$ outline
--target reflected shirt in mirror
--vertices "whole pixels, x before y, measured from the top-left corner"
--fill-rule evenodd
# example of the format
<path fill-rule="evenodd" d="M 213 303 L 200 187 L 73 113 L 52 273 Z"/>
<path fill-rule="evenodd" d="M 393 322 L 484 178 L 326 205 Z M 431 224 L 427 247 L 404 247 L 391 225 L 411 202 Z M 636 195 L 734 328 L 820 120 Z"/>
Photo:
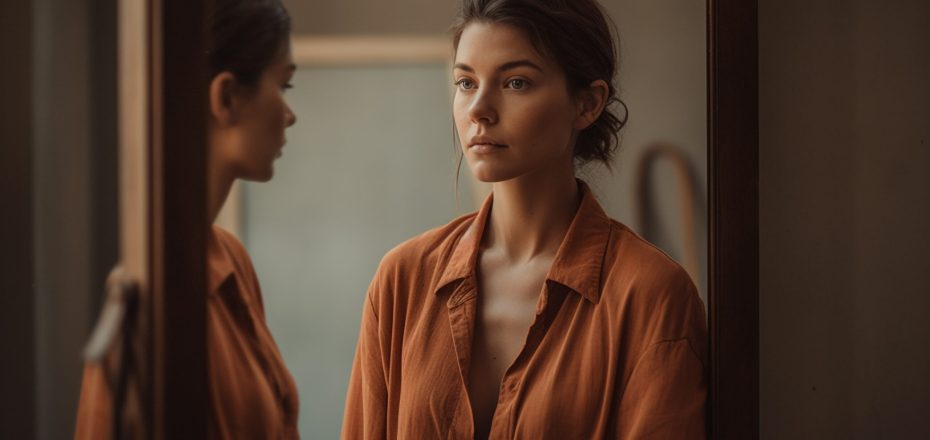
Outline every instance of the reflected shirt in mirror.
<path fill-rule="evenodd" d="M 208 259 L 207 336 L 209 393 L 211 406 L 209 430 L 210 438 L 227 439 L 299 439 L 297 428 L 298 397 L 295 383 L 287 369 L 265 321 L 264 308 L 259 283 L 250 259 L 242 244 L 229 232 L 213 225 L 208 241 Z M 76 439 L 109 439 L 111 434 L 110 397 L 103 373 L 99 365 L 90 364 L 85 367 L 75 434 Z"/>
<path fill-rule="evenodd" d="M 584 196 L 549 271 L 524 348 L 503 377 L 489 439 L 705 439 L 706 365 L 707 336 L 704 306 L 688 274 L 668 256 L 618 222 L 608 217 L 585 184 L 580 183 Z M 473 439 L 474 425 L 467 385 L 476 316 L 476 260 L 493 199 L 491 195 L 478 213 L 467 215 L 397 246 L 384 257 L 368 291 L 347 397 L 342 435 L 343 439 Z"/>

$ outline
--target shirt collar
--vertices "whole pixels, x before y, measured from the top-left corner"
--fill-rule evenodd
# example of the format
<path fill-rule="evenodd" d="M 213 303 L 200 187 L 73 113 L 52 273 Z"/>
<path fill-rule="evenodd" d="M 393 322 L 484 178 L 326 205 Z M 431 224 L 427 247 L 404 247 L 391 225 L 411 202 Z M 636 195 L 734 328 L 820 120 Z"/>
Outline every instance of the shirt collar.
<path fill-rule="evenodd" d="M 235 271 L 235 267 L 227 245 L 224 240 L 223 233 L 217 226 L 212 226 L 208 236 L 207 259 L 207 272 L 209 293 L 214 294 L 219 292 L 220 288 L 228 279 L 232 277 Z"/>
<path fill-rule="evenodd" d="M 579 188 L 582 193 L 581 203 L 557 252 L 547 276 L 547 280 L 563 285 L 593 303 L 598 303 L 600 295 L 602 268 L 610 235 L 611 221 L 595 198 L 587 184 L 578 179 Z M 473 276 L 475 272 L 478 252 L 493 201 L 493 193 L 487 197 L 471 224 L 454 245 L 450 258 L 436 287 L 436 292 L 451 282 Z"/>

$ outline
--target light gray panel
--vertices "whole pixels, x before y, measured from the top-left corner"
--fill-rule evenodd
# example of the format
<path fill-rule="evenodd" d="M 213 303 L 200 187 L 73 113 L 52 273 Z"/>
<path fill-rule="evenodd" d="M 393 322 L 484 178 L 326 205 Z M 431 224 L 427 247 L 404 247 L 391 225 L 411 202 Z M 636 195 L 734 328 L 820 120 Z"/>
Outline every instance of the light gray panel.
<path fill-rule="evenodd" d="M 81 350 L 95 314 L 90 308 L 92 298 L 101 292 L 91 292 L 94 249 L 97 244 L 92 239 L 94 213 L 93 174 L 95 164 L 92 154 L 90 123 L 93 97 L 90 93 L 90 61 L 92 50 L 90 38 L 90 1 L 41 0 L 33 3 L 33 41 L 31 66 L 33 70 L 33 136 L 32 164 L 33 182 L 34 272 L 36 376 L 36 439 L 59 439 L 72 437 L 82 374 Z"/>
<path fill-rule="evenodd" d="M 306 438 L 337 438 L 341 423 L 344 398 L 357 336 L 364 295 L 382 255 L 407 238 L 442 224 L 471 209 L 466 175 L 462 175 L 461 209 L 457 209 L 454 180 L 457 157 L 454 151 L 449 97 L 451 85 L 445 66 L 384 67 L 300 69 L 288 98 L 299 120 L 287 133 L 290 140 L 276 166 L 276 177 L 267 184 L 248 184 L 245 188 L 245 241 L 252 256 L 263 287 L 268 322 L 301 392 L 301 431 Z"/>

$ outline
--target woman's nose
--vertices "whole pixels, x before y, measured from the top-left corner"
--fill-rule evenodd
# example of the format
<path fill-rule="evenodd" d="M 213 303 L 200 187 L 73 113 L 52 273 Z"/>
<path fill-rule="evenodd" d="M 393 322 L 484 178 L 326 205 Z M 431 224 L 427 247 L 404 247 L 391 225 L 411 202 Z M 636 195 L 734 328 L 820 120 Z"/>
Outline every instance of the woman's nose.
<path fill-rule="evenodd" d="M 296 122 L 297 119 L 296 116 L 290 107 L 286 105 L 285 107 L 286 117 L 286 127 L 288 127 L 293 126 Z"/>
<path fill-rule="evenodd" d="M 496 124 L 498 117 L 493 94 L 488 91 L 479 91 L 474 98 L 468 110 L 468 114 L 471 121 L 476 124 Z"/>

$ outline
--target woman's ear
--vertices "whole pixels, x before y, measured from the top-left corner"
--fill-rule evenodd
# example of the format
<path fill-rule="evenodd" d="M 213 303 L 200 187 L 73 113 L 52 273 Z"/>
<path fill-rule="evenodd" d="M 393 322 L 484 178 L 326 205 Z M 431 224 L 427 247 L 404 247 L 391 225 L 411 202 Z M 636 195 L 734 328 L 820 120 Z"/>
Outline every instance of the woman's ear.
<path fill-rule="evenodd" d="M 578 130 L 583 130 L 587 128 L 597 120 L 603 112 L 608 100 L 609 92 L 609 86 L 605 81 L 600 79 L 592 82 L 587 89 L 581 91 L 578 95 L 580 107 L 580 111 L 575 120 L 574 128 Z"/>
<path fill-rule="evenodd" d="M 214 76 L 209 85 L 209 99 L 211 116 L 220 126 L 233 125 L 236 121 L 235 96 L 234 96 L 237 83 L 235 77 L 231 72 L 225 71 Z"/>

